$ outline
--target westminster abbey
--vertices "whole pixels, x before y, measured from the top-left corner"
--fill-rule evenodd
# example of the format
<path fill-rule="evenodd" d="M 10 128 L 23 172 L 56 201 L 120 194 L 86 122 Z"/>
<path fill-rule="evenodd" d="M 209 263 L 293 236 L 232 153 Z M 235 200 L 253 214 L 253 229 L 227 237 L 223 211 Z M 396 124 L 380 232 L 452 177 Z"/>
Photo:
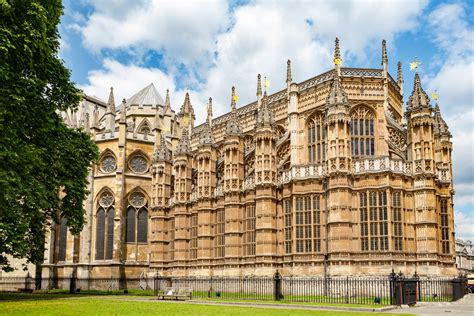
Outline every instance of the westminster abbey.
<path fill-rule="evenodd" d="M 256 101 L 237 108 L 234 88 L 229 92 L 230 112 L 213 119 L 211 98 L 207 105 L 207 120 L 196 127 L 193 105 L 187 93 L 179 112 L 172 109 L 168 90 L 164 101 L 153 84 L 116 105 L 112 88 L 107 103 L 86 95 L 77 111 L 62 114 L 71 128 L 84 128 L 100 148 L 100 160 L 91 170 L 89 181 L 90 195 L 85 204 L 86 225 L 79 236 L 71 236 L 64 218 L 49 231 L 42 276 L 53 273 L 66 278 L 75 269 L 79 278 L 135 277 L 150 273 L 174 276 L 234 276 L 271 275 L 278 269 L 282 275 L 387 275 L 392 270 L 423 275 L 455 275 L 452 162 L 452 146 L 451 135 L 436 103 L 432 104 L 416 72 L 413 89 L 404 109 L 402 68 L 399 62 L 396 80 L 389 74 L 385 40 L 382 44 L 382 69 L 342 68 L 339 43 L 336 39 L 333 69 L 299 83 L 292 81 L 291 61 L 287 62 L 286 88 L 270 95 L 262 90 L 260 74 L 256 79 Z"/>

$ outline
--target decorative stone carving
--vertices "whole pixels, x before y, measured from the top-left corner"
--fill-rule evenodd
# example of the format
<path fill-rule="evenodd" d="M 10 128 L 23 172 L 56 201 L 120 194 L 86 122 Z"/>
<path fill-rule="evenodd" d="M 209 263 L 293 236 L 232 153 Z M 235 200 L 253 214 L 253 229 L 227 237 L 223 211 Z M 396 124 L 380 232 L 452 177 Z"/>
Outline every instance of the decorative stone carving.
<path fill-rule="evenodd" d="M 113 194 L 109 191 L 105 191 L 101 196 L 99 200 L 99 204 L 104 208 L 110 207 L 113 203 L 114 202 L 114 198 Z"/>
<path fill-rule="evenodd" d="M 144 157 L 140 155 L 136 155 L 131 158 L 129 162 L 129 169 L 135 173 L 141 174 L 145 173 L 148 169 L 148 162 Z"/>
<path fill-rule="evenodd" d="M 106 173 L 110 173 L 114 172 L 117 168 L 116 158 L 111 155 L 106 155 L 102 160 L 100 165 L 101 169 L 102 172 Z"/>
<path fill-rule="evenodd" d="M 128 201 L 129 201 L 130 205 L 138 209 L 146 205 L 146 199 L 143 193 L 139 192 L 132 192 L 134 193 L 130 194 Z"/>

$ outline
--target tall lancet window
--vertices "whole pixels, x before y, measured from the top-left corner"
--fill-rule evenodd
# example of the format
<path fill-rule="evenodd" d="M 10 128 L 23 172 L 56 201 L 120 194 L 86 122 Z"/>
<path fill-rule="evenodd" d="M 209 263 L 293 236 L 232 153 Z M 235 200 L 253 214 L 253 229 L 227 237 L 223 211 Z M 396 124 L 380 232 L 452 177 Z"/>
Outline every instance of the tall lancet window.
<path fill-rule="evenodd" d="M 359 106 L 352 112 L 351 119 L 351 129 L 352 151 L 352 156 L 357 158 L 361 158 L 367 156 L 375 156 L 375 148 L 374 115 L 372 111 L 365 107 Z"/>
<path fill-rule="evenodd" d="M 144 194 L 140 192 L 134 192 L 129 195 L 128 202 L 128 206 L 126 212 L 126 239 L 127 243 L 132 243 L 136 242 L 141 243 L 147 243 L 148 223 L 148 217 L 147 200 Z"/>
<path fill-rule="evenodd" d="M 114 204 L 114 196 L 110 191 L 106 190 L 101 195 L 98 201 L 98 208 L 96 214 L 96 251 L 95 260 L 111 260 L 113 256 L 114 223 L 115 211 L 113 204 Z"/>
<path fill-rule="evenodd" d="M 58 250 L 59 250 L 58 257 L 58 261 L 65 261 L 66 259 L 67 236 L 67 220 L 66 218 L 63 214 L 60 219 L 59 229 L 59 233 Z"/>
<path fill-rule="evenodd" d="M 324 125 L 324 118 L 322 113 L 315 113 L 308 121 L 307 128 L 308 150 L 308 158 L 309 162 L 315 162 L 319 163 L 323 162 L 326 158 L 326 129 Z"/>

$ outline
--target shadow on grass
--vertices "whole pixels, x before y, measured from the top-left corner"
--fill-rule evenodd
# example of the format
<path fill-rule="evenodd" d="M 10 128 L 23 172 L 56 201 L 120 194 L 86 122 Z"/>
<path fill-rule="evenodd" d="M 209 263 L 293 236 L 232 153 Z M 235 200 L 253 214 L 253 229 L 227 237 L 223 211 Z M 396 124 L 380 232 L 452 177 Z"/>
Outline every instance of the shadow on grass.
<path fill-rule="evenodd" d="M 118 295 L 125 296 L 123 295 L 138 296 L 153 296 L 153 290 L 128 290 L 128 293 L 126 293 L 122 290 L 109 291 L 101 290 L 87 290 L 81 291 L 75 294 L 71 294 L 66 290 L 39 290 L 32 293 L 3 292 L 0 292 L 0 301 L 8 301 L 31 300 L 47 300 L 69 298 L 77 298 L 83 296 L 87 296 Z"/>

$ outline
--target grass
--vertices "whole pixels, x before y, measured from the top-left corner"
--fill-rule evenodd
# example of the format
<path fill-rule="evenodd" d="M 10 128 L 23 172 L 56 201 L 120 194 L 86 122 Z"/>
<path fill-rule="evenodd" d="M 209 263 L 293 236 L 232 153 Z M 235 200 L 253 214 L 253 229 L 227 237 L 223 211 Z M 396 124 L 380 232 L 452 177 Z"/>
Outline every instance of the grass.
<path fill-rule="evenodd" d="M 240 300 L 238 299 L 217 299 L 213 298 L 209 299 L 203 298 L 198 298 L 195 300 L 202 302 L 234 302 L 254 304 L 271 305 L 295 305 L 318 306 L 343 307 L 373 308 L 379 308 L 388 307 L 387 305 L 375 304 L 361 304 L 339 303 L 310 302 L 276 301 L 249 300 L 245 299 Z"/>
<path fill-rule="evenodd" d="M 186 303 L 175 303 L 139 300 L 131 300 L 123 296 L 95 297 L 91 297 L 85 296 L 76 298 L 58 299 L 41 299 L 4 302 L 0 303 L 0 315 L 94 315 L 164 315 L 171 316 L 175 315 L 190 316 L 200 315 L 205 316 L 227 315 L 234 316 L 246 315 L 259 316 L 285 316 L 328 315 L 341 316 L 352 315 L 356 316 L 365 315 L 385 315 L 382 313 L 369 313 L 326 311 L 309 311 L 303 310 L 281 309 L 223 306 L 202 305 Z M 56 295 L 54 294 L 30 294 L 30 296 L 47 295 Z M 55 297 L 64 297 L 63 295 L 59 296 Z"/>

